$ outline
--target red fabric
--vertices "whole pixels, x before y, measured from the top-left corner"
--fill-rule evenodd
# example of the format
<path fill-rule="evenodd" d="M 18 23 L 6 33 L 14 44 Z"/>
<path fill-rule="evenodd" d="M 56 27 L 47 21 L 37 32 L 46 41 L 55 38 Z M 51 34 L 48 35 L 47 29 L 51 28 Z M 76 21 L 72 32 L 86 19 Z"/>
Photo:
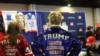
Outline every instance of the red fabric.
<path fill-rule="evenodd" d="M 33 54 L 28 54 L 30 55 L 24 55 L 27 56 L 33 56 Z"/>
<path fill-rule="evenodd" d="M 96 42 L 96 38 L 93 36 L 89 36 L 86 40 L 86 46 L 91 46 L 92 44 L 92 43 Z"/>
<path fill-rule="evenodd" d="M 28 52 L 26 51 L 28 47 L 28 50 L 30 50 L 30 51 L 33 52 L 30 50 L 30 47 L 29 47 L 28 43 L 26 40 L 22 35 L 18 35 L 17 40 L 19 42 L 15 46 L 11 47 L 9 43 L 9 35 L 5 36 L 2 41 L 0 42 L 0 56 L 33 56 L 33 53 L 31 53 L 29 51 Z M 25 55 L 27 53 L 27 55 Z M 4 51 L 6 51 L 4 52 Z M 28 54 L 28 53 L 30 53 Z M 11 54 L 11 55 L 10 54 Z"/>
<path fill-rule="evenodd" d="M 0 10 L 0 15 L 2 15 L 2 12 Z"/>
<path fill-rule="evenodd" d="M 0 32 L 0 40 L 1 42 L 4 36 L 4 33 Z"/>

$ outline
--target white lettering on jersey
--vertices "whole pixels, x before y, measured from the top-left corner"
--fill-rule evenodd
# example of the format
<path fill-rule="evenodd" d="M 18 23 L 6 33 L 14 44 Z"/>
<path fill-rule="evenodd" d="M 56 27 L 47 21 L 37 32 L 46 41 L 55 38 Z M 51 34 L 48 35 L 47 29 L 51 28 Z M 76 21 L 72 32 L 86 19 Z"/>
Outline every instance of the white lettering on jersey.
<path fill-rule="evenodd" d="M 64 35 L 60 34 L 48 34 L 44 35 L 44 39 L 46 40 L 49 39 L 53 39 L 60 38 L 65 40 L 69 39 L 69 36 Z"/>

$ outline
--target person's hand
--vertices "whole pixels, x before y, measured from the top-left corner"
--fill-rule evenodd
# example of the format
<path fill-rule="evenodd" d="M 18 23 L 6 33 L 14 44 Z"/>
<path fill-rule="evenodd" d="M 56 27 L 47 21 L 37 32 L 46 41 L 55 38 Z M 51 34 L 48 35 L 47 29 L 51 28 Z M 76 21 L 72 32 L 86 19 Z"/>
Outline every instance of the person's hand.
<path fill-rule="evenodd" d="M 100 42 L 95 42 L 94 44 L 96 49 L 99 47 L 100 43 Z"/>

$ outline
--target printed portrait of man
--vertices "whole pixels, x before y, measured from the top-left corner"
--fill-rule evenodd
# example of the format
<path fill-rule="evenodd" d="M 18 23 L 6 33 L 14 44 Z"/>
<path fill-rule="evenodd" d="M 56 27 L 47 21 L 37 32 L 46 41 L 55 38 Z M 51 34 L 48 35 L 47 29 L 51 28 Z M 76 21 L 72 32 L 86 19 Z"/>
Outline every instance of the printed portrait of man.
<path fill-rule="evenodd" d="M 16 21 L 17 21 L 20 28 L 21 29 L 25 29 L 25 15 L 24 17 L 23 13 L 19 12 L 21 13 L 19 13 L 14 17 L 16 17 Z"/>

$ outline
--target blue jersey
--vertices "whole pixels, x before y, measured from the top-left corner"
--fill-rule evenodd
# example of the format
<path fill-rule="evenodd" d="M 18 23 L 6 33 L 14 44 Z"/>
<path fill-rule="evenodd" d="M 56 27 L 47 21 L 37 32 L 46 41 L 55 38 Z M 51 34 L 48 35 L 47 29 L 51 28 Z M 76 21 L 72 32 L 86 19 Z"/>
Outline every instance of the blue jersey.
<path fill-rule="evenodd" d="M 45 56 L 66 56 L 66 54 L 70 53 L 69 56 L 78 56 L 79 53 L 81 49 L 81 44 L 79 40 L 68 32 L 62 29 L 58 26 L 54 26 L 50 28 L 49 28 L 42 33 L 38 35 L 40 36 L 37 37 L 37 39 L 35 43 L 37 45 L 35 45 L 37 48 L 37 52 L 38 50 Z"/>

